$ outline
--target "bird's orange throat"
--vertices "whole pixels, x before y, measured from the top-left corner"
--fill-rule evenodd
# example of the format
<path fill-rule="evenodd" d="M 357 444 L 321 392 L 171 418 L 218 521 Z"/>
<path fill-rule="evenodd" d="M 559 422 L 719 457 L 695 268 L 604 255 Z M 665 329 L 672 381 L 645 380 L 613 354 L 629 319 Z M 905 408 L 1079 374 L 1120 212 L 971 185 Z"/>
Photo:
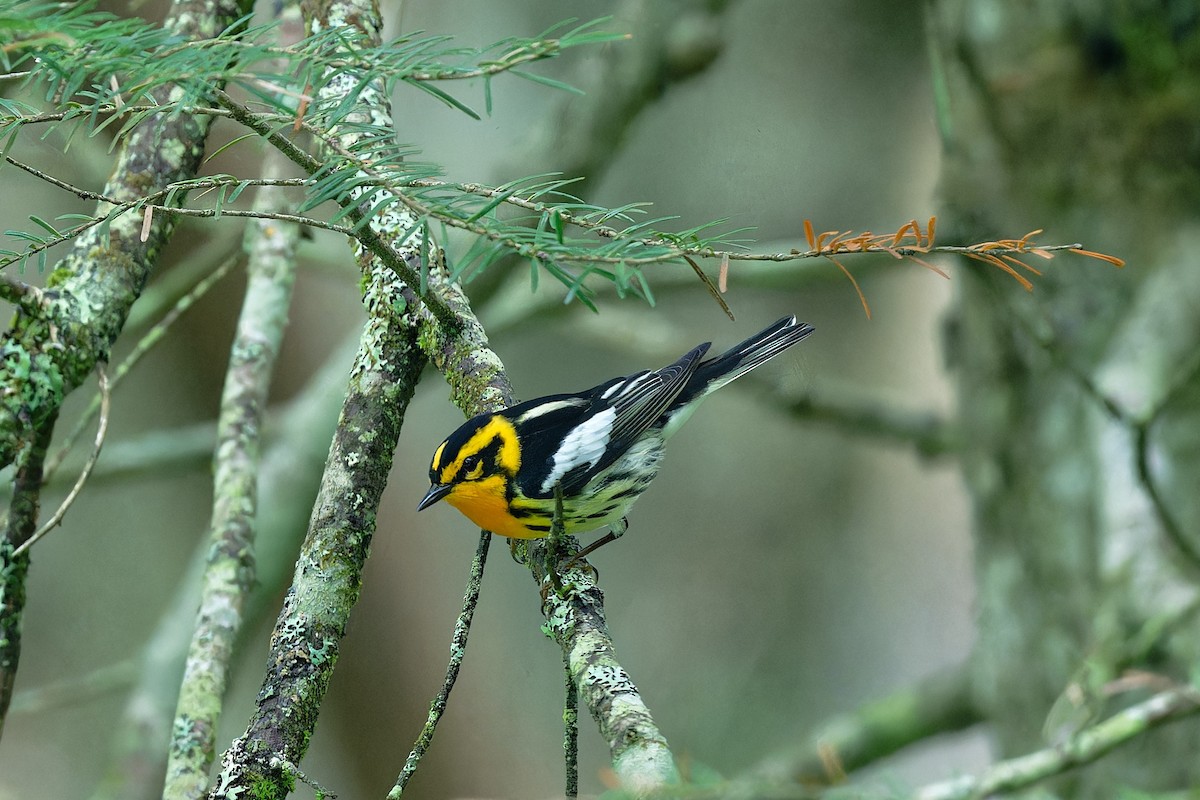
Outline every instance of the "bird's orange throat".
<path fill-rule="evenodd" d="M 545 532 L 534 532 L 529 530 L 516 518 L 509 513 L 504 480 L 502 476 L 495 475 L 479 480 L 457 484 L 445 498 L 446 502 L 453 506 L 478 526 L 499 535 L 515 538 L 533 538 L 545 536 Z"/>

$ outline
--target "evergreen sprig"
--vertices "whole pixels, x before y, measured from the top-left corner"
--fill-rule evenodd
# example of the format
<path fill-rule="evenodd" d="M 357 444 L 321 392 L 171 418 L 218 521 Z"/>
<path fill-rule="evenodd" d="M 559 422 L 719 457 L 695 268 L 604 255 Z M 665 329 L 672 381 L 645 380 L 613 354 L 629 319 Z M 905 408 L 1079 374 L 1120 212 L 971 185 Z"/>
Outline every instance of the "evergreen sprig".
<path fill-rule="evenodd" d="M 419 147 L 398 143 L 392 132 L 346 118 L 366 87 L 411 85 L 474 117 L 479 114 L 435 83 L 470 78 L 483 80 L 486 109 L 491 109 L 490 79 L 506 72 L 564 90 L 567 84 L 519 69 L 577 46 L 603 43 L 624 37 L 598 29 L 603 20 L 558 25 L 531 38 L 506 38 L 482 49 L 456 47 L 449 37 L 411 34 L 372 48 L 349 48 L 337 28 L 318 32 L 289 47 L 276 45 L 273 25 L 249 26 L 244 19 L 213 39 L 190 42 L 146 22 L 115 17 L 89 3 L 72 6 L 27 0 L 15 3 L 12 16 L 24 20 L 19 40 L 5 50 L 5 65 L 24 91 L 23 99 L 0 100 L 0 140 L 5 156 L 22 129 L 37 123 L 48 137 L 67 124 L 65 142 L 80 131 L 91 137 L 110 129 L 114 143 L 150 115 L 186 113 L 232 117 L 283 149 L 309 173 L 305 199 L 296 213 L 318 227 L 361 233 L 378 214 L 399 202 L 418 220 L 409 233 L 459 230 L 471 234 L 471 243 L 456 257 L 452 247 L 449 267 L 454 279 L 473 279 L 505 256 L 517 255 L 532 264 L 531 284 L 544 272 L 565 286 L 567 302 L 577 298 L 592 306 L 589 278 L 612 282 L 619 295 L 631 294 L 654 300 L 642 266 L 681 261 L 686 250 L 738 245 L 726 236 L 711 235 L 712 223 L 675 233 L 656 229 L 673 217 L 647 218 L 643 202 L 612 208 L 586 203 L 566 190 L 575 179 L 554 175 L 532 175 L 495 187 L 442 182 L 439 166 L 419 160 Z M 26 246 L 0 251 L 0 267 L 36 257 L 41 268 L 48 248 L 125 213 L 192 213 L 201 210 L 187 193 L 209 188 L 203 216 L 220 217 L 250 182 L 233 176 L 206 176 L 134 202 L 119 203 L 94 215 L 72 215 L 63 229 L 34 220 L 37 230 L 4 232 Z M 354 88 L 331 103 L 311 103 L 332 75 L 358 75 Z M 331 156 L 317 162 L 316 151 L 296 144 L 296 131 L 311 133 Z M 229 96 L 211 88 L 220 84 L 241 88 L 238 113 L 230 113 Z M 168 82 L 182 88 L 165 101 L 150 92 Z M 350 147 L 329 132 L 355 130 Z M 311 216 L 328 203 L 337 207 L 328 217 Z M 27 100 L 35 95 L 51 108 L 44 111 Z M 281 57 L 288 72 L 278 71 Z"/>
<path fill-rule="evenodd" d="M 565 30 L 573 21 L 554 26 L 535 38 L 508 37 L 481 49 L 453 46 L 451 37 L 410 33 L 369 49 L 348 48 L 337 28 L 316 33 L 291 46 L 278 46 L 274 23 L 252 26 L 243 18 L 212 39 L 189 41 L 158 25 L 97 10 L 95 0 L 78 4 L 17 0 L 0 19 L 0 30 L 7 30 L 12 41 L 0 48 L 0 65 L 10 73 L 19 73 L 26 88 L 39 88 L 48 102 L 77 104 L 98 114 L 108 106 L 140 103 L 154 88 L 169 84 L 184 90 L 168 104 L 173 110 L 187 110 L 196 105 L 212 105 L 212 86 L 223 84 L 242 87 L 266 107 L 287 113 L 295 91 L 319 89 L 333 75 L 350 70 L 361 73 L 368 82 L 381 81 L 389 92 L 402 82 L 433 93 L 443 101 L 477 117 L 473 111 L 441 89 L 421 85 L 463 79 L 486 79 L 508 72 L 558 88 L 571 89 L 564 83 L 519 69 L 523 65 L 557 56 L 567 49 L 622 39 L 625 35 L 596 30 L 607 18 L 590 21 Z M 280 62 L 288 64 L 289 72 L 278 72 Z M 345 98 L 343 109 L 353 105 L 353 97 Z"/>

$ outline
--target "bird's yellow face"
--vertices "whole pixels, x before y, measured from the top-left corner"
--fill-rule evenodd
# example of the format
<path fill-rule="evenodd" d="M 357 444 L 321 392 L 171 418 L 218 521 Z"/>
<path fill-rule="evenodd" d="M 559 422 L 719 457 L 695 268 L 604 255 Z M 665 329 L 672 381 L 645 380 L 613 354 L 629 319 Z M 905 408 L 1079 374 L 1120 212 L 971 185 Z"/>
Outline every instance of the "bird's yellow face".
<path fill-rule="evenodd" d="M 422 510 L 444 499 L 480 527 L 504 536 L 526 538 L 532 534 L 510 513 L 511 484 L 521 464 L 520 449 L 515 429 L 509 420 L 499 415 L 483 415 L 469 421 L 438 447 L 434 454 L 430 469 L 431 487 L 417 508 Z"/>

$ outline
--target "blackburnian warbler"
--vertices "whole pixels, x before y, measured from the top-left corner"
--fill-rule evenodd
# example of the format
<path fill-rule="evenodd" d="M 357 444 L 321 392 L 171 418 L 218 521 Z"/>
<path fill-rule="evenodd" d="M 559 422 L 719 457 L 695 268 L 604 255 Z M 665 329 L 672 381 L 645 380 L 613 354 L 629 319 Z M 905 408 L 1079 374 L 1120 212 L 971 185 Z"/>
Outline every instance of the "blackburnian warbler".
<path fill-rule="evenodd" d="M 711 343 L 702 343 L 662 369 L 618 377 L 583 392 L 545 396 L 468 420 L 435 450 L 430 469 L 431 487 L 418 505 L 418 512 L 444 499 L 480 527 L 506 537 L 526 539 L 548 536 L 555 511 L 555 485 L 561 484 L 564 529 L 570 535 L 608 526 L 611 532 L 580 552 L 577 559 L 625 532 L 625 514 L 658 473 L 666 440 L 681 426 L 708 394 L 754 369 L 814 332 L 812 327 L 789 316 L 782 319 L 717 357 L 701 360 Z"/>

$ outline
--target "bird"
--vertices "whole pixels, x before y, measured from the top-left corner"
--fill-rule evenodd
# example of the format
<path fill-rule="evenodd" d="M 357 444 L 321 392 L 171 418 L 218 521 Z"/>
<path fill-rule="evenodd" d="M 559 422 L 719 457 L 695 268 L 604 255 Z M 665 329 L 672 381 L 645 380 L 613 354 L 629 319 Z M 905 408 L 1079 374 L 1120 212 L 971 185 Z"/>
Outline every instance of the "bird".
<path fill-rule="evenodd" d="M 549 536 L 556 511 L 556 486 L 562 498 L 562 529 L 573 536 L 608 526 L 609 532 L 577 553 L 574 562 L 621 536 L 627 529 L 626 513 L 659 473 L 666 443 L 709 394 L 759 366 L 810 335 L 815 328 L 788 315 L 717 356 L 703 359 L 712 343 L 701 343 L 667 366 L 612 379 L 581 392 L 548 395 L 473 417 L 451 434 L 434 451 L 429 472 L 431 486 L 417 506 L 418 512 L 444 500 L 481 528 L 511 539 L 534 539 Z"/>

